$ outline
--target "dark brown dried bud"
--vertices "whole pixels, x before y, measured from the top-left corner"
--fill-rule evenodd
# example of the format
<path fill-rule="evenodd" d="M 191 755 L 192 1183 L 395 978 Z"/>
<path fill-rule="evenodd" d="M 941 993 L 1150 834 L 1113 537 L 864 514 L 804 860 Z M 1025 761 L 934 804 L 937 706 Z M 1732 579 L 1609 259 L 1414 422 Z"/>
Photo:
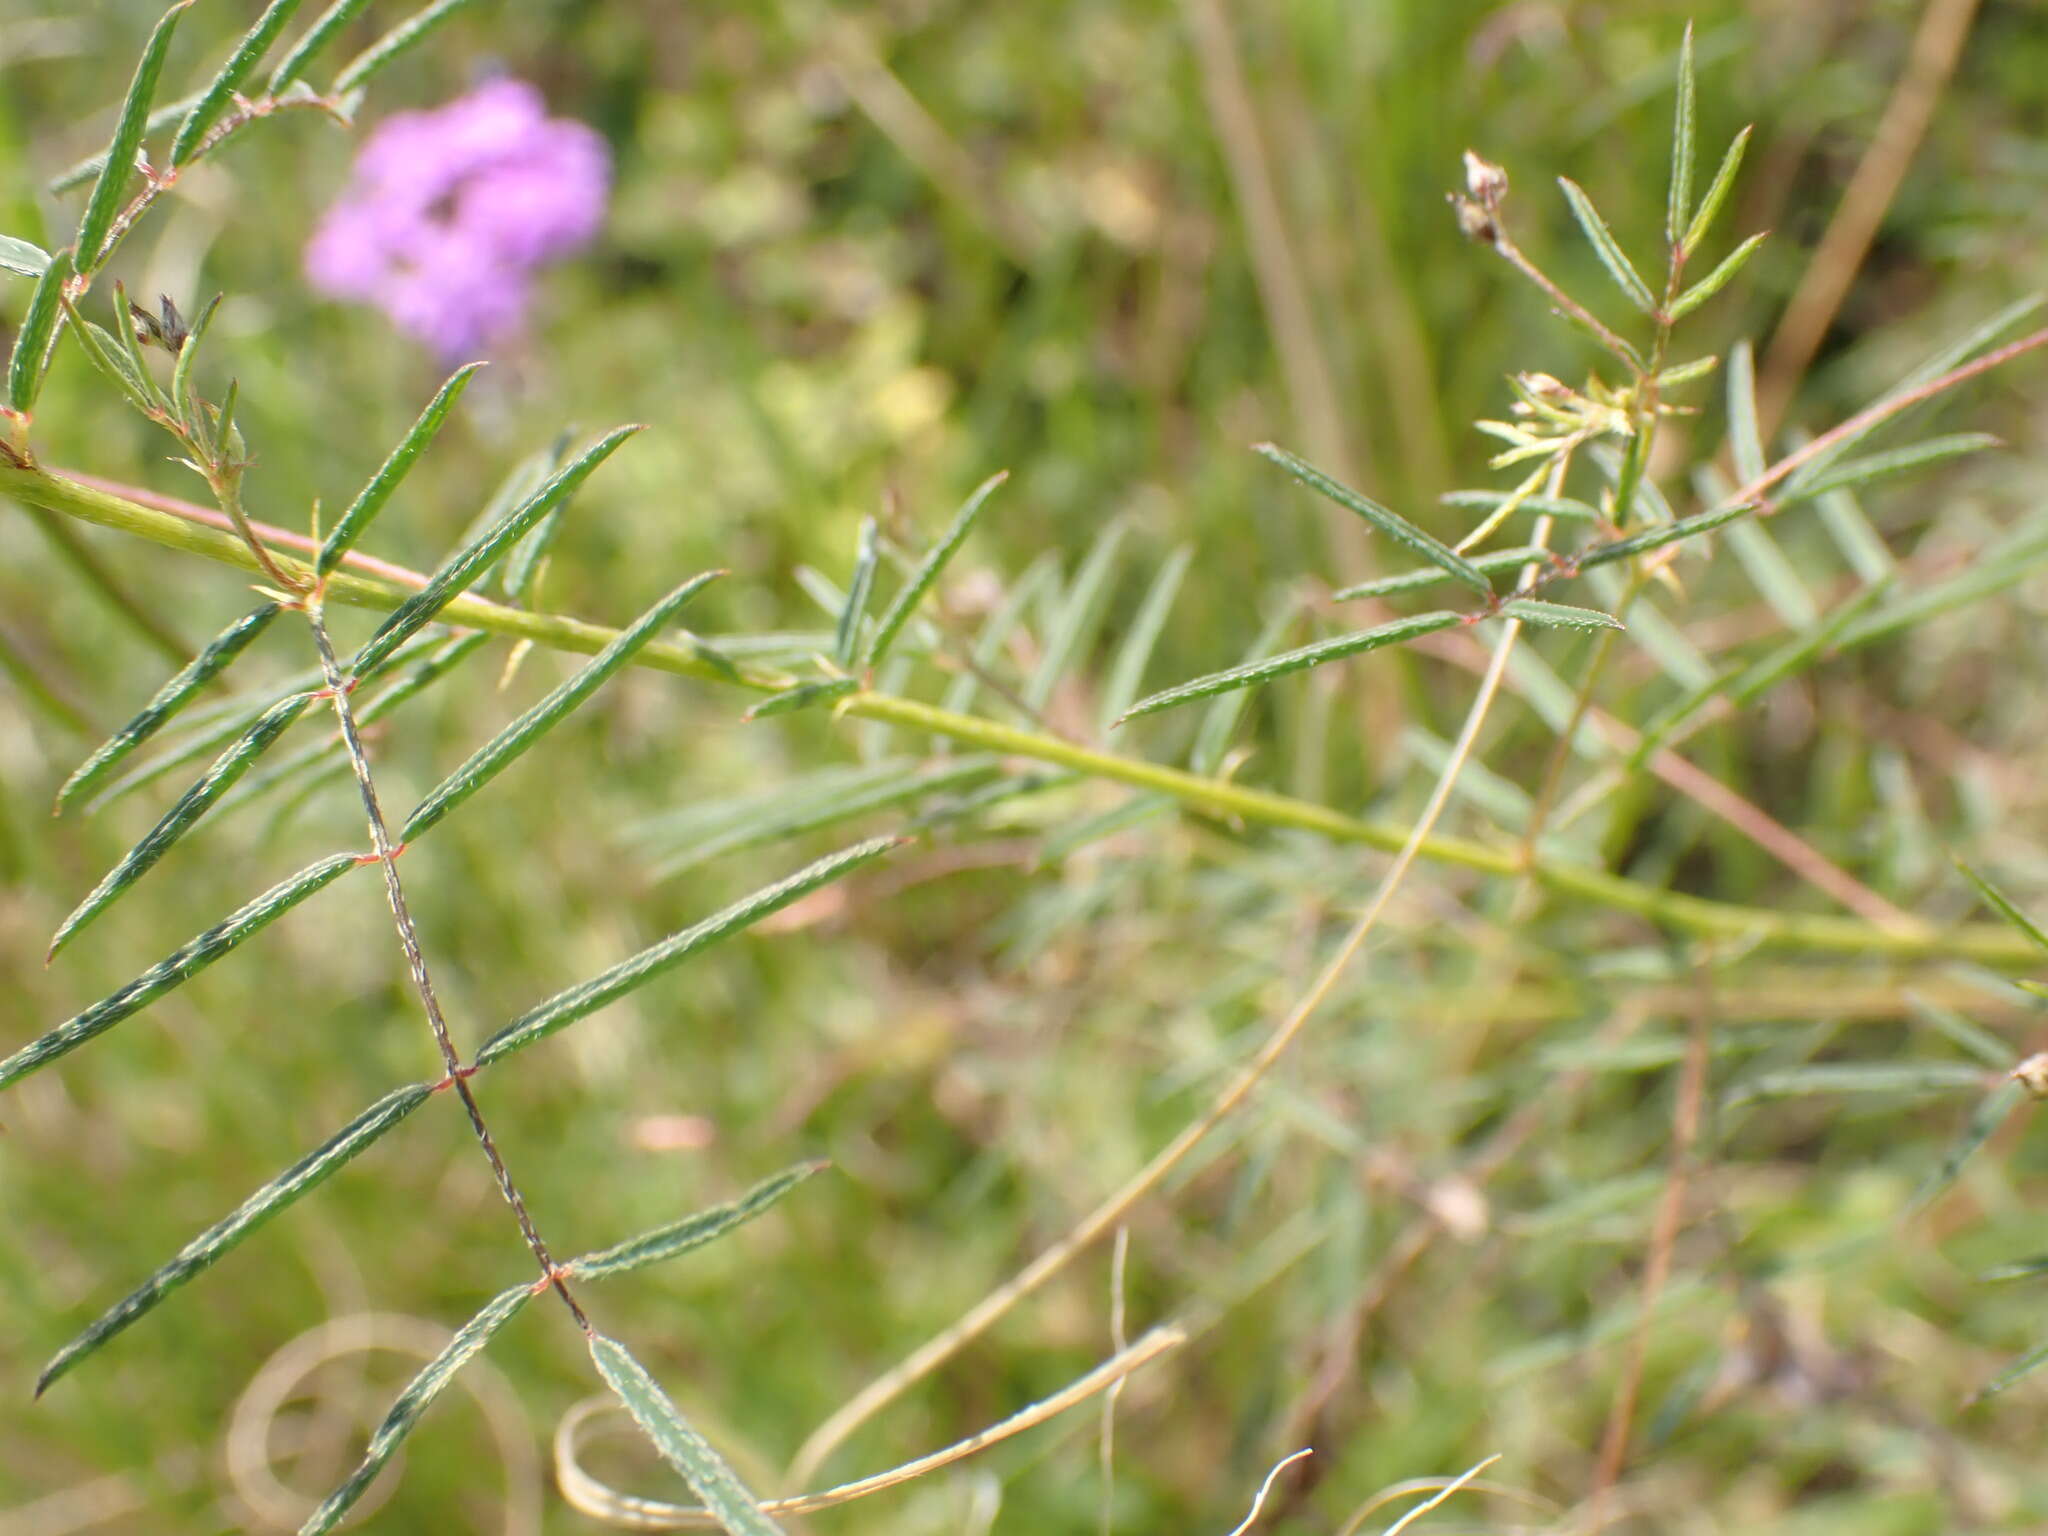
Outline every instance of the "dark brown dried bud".
<path fill-rule="evenodd" d="M 1497 244 L 1499 232 L 1494 216 L 1489 210 L 1461 195 L 1451 193 L 1448 197 L 1455 210 L 1461 232 L 1469 239 L 1488 245 Z"/>

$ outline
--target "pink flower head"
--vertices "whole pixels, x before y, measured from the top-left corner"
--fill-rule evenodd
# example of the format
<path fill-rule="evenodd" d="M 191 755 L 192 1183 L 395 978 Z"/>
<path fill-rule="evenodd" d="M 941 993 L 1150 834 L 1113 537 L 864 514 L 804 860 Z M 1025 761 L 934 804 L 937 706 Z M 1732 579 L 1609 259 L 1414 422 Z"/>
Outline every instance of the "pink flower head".
<path fill-rule="evenodd" d="M 539 91 L 523 81 L 498 78 L 439 109 L 396 114 L 368 136 L 356 158 L 351 182 L 321 222 L 304 253 L 307 278 L 320 293 L 377 305 L 397 326 L 452 362 L 473 356 L 515 335 L 524 324 L 534 270 L 590 241 L 601 225 L 609 183 L 609 156 L 601 136 L 580 122 L 548 118 Z"/>

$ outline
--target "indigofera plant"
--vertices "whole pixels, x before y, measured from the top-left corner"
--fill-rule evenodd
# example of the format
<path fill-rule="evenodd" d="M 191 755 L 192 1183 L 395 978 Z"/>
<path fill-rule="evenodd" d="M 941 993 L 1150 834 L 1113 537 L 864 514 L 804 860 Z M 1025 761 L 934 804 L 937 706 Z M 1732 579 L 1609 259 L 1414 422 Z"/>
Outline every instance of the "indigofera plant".
<path fill-rule="evenodd" d="M 411 572 L 358 550 L 461 401 L 479 363 L 457 368 L 326 530 L 293 535 L 252 517 L 242 490 L 250 459 L 232 382 L 209 398 L 200 374 L 219 300 L 185 317 L 93 292 L 111 257 L 178 174 L 263 117 L 308 106 L 347 126 L 377 75 L 460 7 L 438 0 L 314 88 L 307 77 L 360 4 L 342 0 L 310 25 L 255 96 L 246 87 L 294 18 L 295 0 L 274 0 L 207 83 L 171 108 L 155 107 L 177 5 L 150 37 L 105 152 L 59 184 L 90 185 L 72 241 L 55 252 L 0 238 L 0 266 L 34 281 L 9 361 L 0 494 L 255 573 L 263 600 L 206 645 L 63 783 L 56 809 L 103 802 L 205 759 L 197 777 L 56 928 L 55 957 L 211 814 L 269 791 L 353 777 L 369 847 L 325 852 L 98 1001 L 0 1059 L 0 1089 L 108 1031 L 358 869 L 378 871 L 403 963 L 440 1060 L 440 1076 L 395 1088 L 255 1192 L 78 1333 L 42 1371 L 39 1394 L 435 1097 L 457 1101 L 534 1264 L 534 1276 L 486 1303 L 392 1405 L 357 1467 L 302 1527 L 327 1531 L 345 1515 L 455 1373 L 532 1299 L 549 1291 L 585 1337 L 597 1372 L 719 1525 L 750 1536 L 778 1529 L 764 1506 L 626 1348 L 590 1321 L 582 1287 L 710 1244 L 788 1195 L 817 1168 L 804 1162 L 726 1203 L 588 1255 L 557 1257 L 490 1127 L 476 1078 L 490 1067 L 889 853 L 902 835 L 871 836 L 814 862 L 535 1005 L 465 1058 L 454 1044 L 401 872 L 431 832 L 628 665 L 750 692 L 749 720 L 820 709 L 965 748 L 935 765 L 892 758 L 677 815 L 645 830 L 666 870 L 881 812 L 906 812 L 906 837 L 1086 778 L 1135 791 L 1119 809 L 1063 834 L 1068 849 L 1173 809 L 1240 826 L 1292 829 L 1399 855 L 1347 942 L 1205 1114 L 1013 1283 L 847 1406 L 799 1454 L 800 1481 L 906 1383 L 960 1349 L 1160 1184 L 1298 1038 L 1415 862 L 1436 862 L 1645 919 L 1685 939 L 1852 955 L 2032 964 L 2041 935 L 1987 883 L 1979 887 L 2010 924 L 1940 928 L 1871 906 L 1844 875 L 1848 915 L 1769 911 L 1683 894 L 1560 852 L 1548 834 L 1622 776 L 1678 773 L 1670 753 L 1706 717 L 1745 705 L 1820 658 L 1889 637 L 2011 584 L 2048 557 L 2039 526 L 1943 581 L 1908 590 L 1849 493 L 1992 446 L 1982 433 L 1867 447 L 1929 400 L 2048 341 L 2048 329 L 2010 340 L 2032 307 L 1995 316 L 1850 418 L 1772 460 L 1758 418 L 1749 349 L 1674 362 L 1681 324 L 1736 277 L 1764 237 L 1743 239 L 1699 276 L 1749 141 L 1737 134 L 1697 202 L 1691 36 L 1682 51 L 1661 270 L 1641 268 L 1582 187 L 1562 179 L 1564 202 L 1629 314 L 1612 323 L 1553 279 L 1514 240 L 1507 170 L 1472 153 L 1455 217 L 1594 344 L 1610 377 L 1516 373 L 1507 416 L 1480 424 L 1514 483 L 1452 492 L 1445 507 L 1474 521 L 1453 540 L 1273 443 L 1256 449 L 1282 476 L 1364 522 L 1378 546 L 1416 564 L 1333 593 L 1365 614 L 1362 626 L 1281 649 L 1285 614 L 1241 662 L 1145 693 L 1153 652 L 1196 552 L 1165 559 L 1107 665 L 1095 740 L 1053 732 L 1042 713 L 1061 679 L 1097 654 L 1124 531 L 1108 529 L 1064 587 L 1027 574 L 962 649 L 925 609 L 1005 479 L 985 479 L 924 552 L 901 550 L 873 518 L 862 524 L 844 590 L 816 576 L 824 627 L 806 636 L 698 638 L 676 626 L 715 572 L 687 576 L 622 629 L 529 607 L 539 565 L 583 484 L 640 429 L 629 425 L 533 456 L 433 572 Z M 451 362 L 516 330 L 530 267 L 588 238 L 602 205 L 605 163 L 595 134 L 546 119 L 531 89 L 501 80 L 443 114 L 394 118 L 365 148 L 358 185 L 312 244 L 308 271 L 323 288 L 372 301 Z M 1251 691 L 1299 672 L 1424 643 L 1473 663 L 1484 682 L 1420 818 L 1403 826 L 1233 781 L 1225 759 Z M 1595 776 L 1570 793 L 1567 778 L 1602 675 L 1652 583 L 1681 589 L 1678 557 L 1718 534 L 1785 622 L 1786 636 L 1751 659 L 1699 675 L 1627 741 L 1605 738 Z M 589 655 L 583 667 L 479 747 L 394 825 L 362 729 L 472 661 L 496 637 Z M 170 436 L 212 496 L 213 514 L 118 494 L 42 465 L 31 428 L 44 370 L 67 333 L 125 402 Z M 1580 677 L 1547 697 L 1555 747 L 1512 838 L 1466 841 L 1435 830 L 1487 716 L 1509 681 L 1518 640 L 1532 627 L 1579 649 Z M 1703 466 L 1684 513 L 1654 477 L 1659 430 L 1717 368 L 1725 377 L 1731 476 Z M 1818 507 L 1846 558 L 1855 590 L 1826 607 L 1798 580 L 1768 530 L 1774 518 Z M 251 646 L 303 635 L 306 672 L 287 688 L 201 706 Z M 1984 1063 L 2007 1074 L 1930 1182 L 1941 1187 L 2041 1077 L 2037 1059 Z M 1206 702 L 1173 763 L 1110 748 L 1155 727 L 1128 723 Z M 1044 616 L 1037 671 L 1011 685 L 995 666 L 1028 606 Z M 383 612 L 371 638 L 344 657 L 327 625 L 331 603 Z M 496 112 L 520 143 L 466 159 L 464 134 Z M 308 716 L 331 715 L 337 739 L 283 755 L 278 745 Z M 1753 1095 L 1855 1088 L 1841 1076 L 1752 1083 Z M 1164 1333 L 1133 1344 L 1089 1391 L 1171 1346 Z M 1445 605 L 1406 614 L 1391 606 L 1423 592 Z M 1809 877 L 1818 854 L 1775 845 Z"/>

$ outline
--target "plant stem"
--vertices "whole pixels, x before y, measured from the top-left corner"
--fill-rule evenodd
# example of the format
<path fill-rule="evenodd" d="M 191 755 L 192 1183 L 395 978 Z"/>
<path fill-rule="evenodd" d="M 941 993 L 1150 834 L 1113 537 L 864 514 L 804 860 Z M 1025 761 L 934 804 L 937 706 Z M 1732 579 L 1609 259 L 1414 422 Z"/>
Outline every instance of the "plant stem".
<path fill-rule="evenodd" d="M 1434 835 L 1418 846 L 1418 858 L 1507 879 L 1525 872 L 1548 888 L 1701 937 L 1753 940 L 1775 948 L 1900 959 L 1948 957 L 2015 969 L 2038 963 L 2038 950 L 2004 925 L 1967 925 L 1940 932 L 1890 932 L 1857 919 L 1790 913 L 1720 902 L 1651 887 L 1590 867 L 1537 858 L 1524 866 L 1516 850 Z M 1116 754 L 893 695 L 861 691 L 841 702 L 841 714 L 903 726 L 976 747 L 1074 769 L 1093 777 L 1167 794 L 1198 811 L 1221 819 L 1307 831 L 1337 841 L 1397 851 L 1409 835 L 1405 826 L 1353 817 L 1322 805 Z M 157 543 L 254 572 L 255 559 L 238 537 L 55 475 L 0 465 L 0 495 L 136 534 Z M 444 610 L 449 625 L 481 629 L 588 655 L 601 650 L 620 631 L 564 616 L 515 609 L 464 593 Z M 636 664 L 695 679 L 770 693 L 790 685 L 784 674 L 740 669 L 736 679 L 678 643 L 657 641 L 640 652 Z M 416 584 L 365 576 L 344 567 L 328 579 L 327 597 L 352 606 L 388 611 Z M 289 573 L 310 576 L 310 565 L 273 550 L 273 559 Z"/>

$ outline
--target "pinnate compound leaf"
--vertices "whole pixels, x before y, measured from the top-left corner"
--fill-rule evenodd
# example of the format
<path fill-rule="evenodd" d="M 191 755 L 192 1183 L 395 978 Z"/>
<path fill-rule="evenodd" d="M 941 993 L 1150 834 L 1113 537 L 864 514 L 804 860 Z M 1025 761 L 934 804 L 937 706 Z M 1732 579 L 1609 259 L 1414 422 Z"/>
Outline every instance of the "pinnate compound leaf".
<path fill-rule="evenodd" d="M 312 697 L 298 693 L 274 704 L 218 756 L 208 770 L 63 921 L 52 940 L 48 953 L 53 957 L 76 933 L 144 875 L 181 836 L 191 828 L 304 711 Z"/>
<path fill-rule="evenodd" d="M 0 270 L 31 278 L 39 278 L 52 259 L 49 253 L 33 243 L 16 237 L 0 235 Z"/>
<path fill-rule="evenodd" d="M 430 621 L 558 503 L 567 497 L 625 440 L 642 429 L 638 424 L 615 429 L 547 480 L 538 490 L 462 546 L 433 575 L 425 587 L 405 600 L 384 621 L 349 664 L 350 674 L 360 677 Z"/>
<path fill-rule="evenodd" d="M 8 407 L 18 412 L 27 412 L 33 407 L 63 309 L 64 284 L 73 272 L 73 253 L 67 248 L 56 253 L 39 278 L 17 332 L 9 364 L 7 383 Z"/>
<path fill-rule="evenodd" d="M 230 1252 L 270 1218 L 291 1205 L 396 1126 L 432 1094 L 435 1084 L 417 1083 L 397 1089 L 370 1106 L 334 1136 L 252 1194 L 237 1209 L 194 1239 L 175 1257 L 60 1350 L 41 1374 L 35 1391 L 39 1396 L 50 1384 L 162 1301 L 168 1294 Z"/>
<path fill-rule="evenodd" d="M 929 550 L 883 614 L 866 651 L 865 665 L 872 668 L 884 659 L 901 630 L 969 534 L 981 510 L 993 492 L 1009 478 L 1009 470 L 1001 470 L 981 483 L 967 498 L 940 539 Z"/>
<path fill-rule="evenodd" d="M 1461 623 L 1462 616 L 1452 611 L 1436 611 L 1394 621 L 1365 631 L 1332 637 L 1280 654 L 1201 677 L 1145 698 L 1125 712 L 1117 723 L 1204 698 L 1265 683 L 1271 679 L 1337 659 L 1399 643 Z"/>
<path fill-rule="evenodd" d="M 356 855 L 345 853 L 328 856 L 276 885 L 185 944 L 131 982 L 0 1061 L 0 1090 L 136 1013 L 214 962 L 259 930 L 357 865 Z"/>
<path fill-rule="evenodd" d="M 1261 443 L 1253 449 L 1306 486 L 1352 512 L 1481 595 L 1492 597 L 1492 588 L 1486 577 L 1470 562 L 1409 521 L 1321 472 L 1300 458 L 1270 443 Z"/>
<path fill-rule="evenodd" d="M 367 5 L 367 0 L 334 0 L 333 4 L 317 18 L 274 71 L 266 85 L 267 93 L 274 97 L 300 78 L 312 61 L 355 17 Z"/>
<path fill-rule="evenodd" d="M 672 935 L 599 974 L 548 999 L 491 1037 L 477 1052 L 473 1062 L 479 1069 L 531 1044 L 631 992 L 701 950 L 739 932 L 811 892 L 854 871 L 898 845 L 900 839 L 881 836 L 818 860 L 778 883 L 760 890 L 692 927 Z"/>
<path fill-rule="evenodd" d="M 1734 138 L 1725 154 L 1709 187 L 1687 229 L 1682 245 L 1683 253 L 1689 255 L 1697 249 L 1707 234 L 1732 188 L 1752 132 L 1752 126 L 1745 126 Z"/>
<path fill-rule="evenodd" d="M 348 64 L 333 83 L 332 95 L 343 96 L 366 85 L 374 76 L 413 48 L 473 0 L 435 0 L 392 29 Z"/>
<path fill-rule="evenodd" d="M 583 702 L 673 621 L 683 606 L 721 573 L 708 571 L 678 586 L 556 689 L 484 745 L 437 786 L 409 816 L 399 836 L 406 843 L 423 834 L 516 759 Z"/>
<path fill-rule="evenodd" d="M 163 685 L 148 703 L 73 772 L 56 794 L 55 810 L 60 814 L 72 800 L 91 789 L 183 707 L 195 693 L 223 671 L 276 618 L 281 606 L 274 602 L 263 605 L 227 627 L 188 664 Z"/>
<path fill-rule="evenodd" d="M 781 1530 L 708 1441 L 690 1425 L 649 1374 L 621 1344 L 601 1334 L 592 1333 L 588 1342 L 596 1367 L 662 1457 L 681 1474 L 707 1510 L 730 1536 L 784 1536 Z"/>
<path fill-rule="evenodd" d="M 745 723 L 799 711 L 849 696 L 860 689 L 860 681 L 854 678 L 838 678 L 799 684 L 772 695 L 744 712 L 741 719 Z"/>
<path fill-rule="evenodd" d="M 858 646 L 860 630 L 871 591 L 878 558 L 878 528 L 875 518 L 863 518 L 859 531 L 855 565 L 845 601 L 837 620 L 834 651 L 835 658 L 842 667 L 851 665 Z"/>
<path fill-rule="evenodd" d="M 397 1451 L 427 1409 L 466 1364 L 537 1294 L 532 1284 L 523 1284 L 504 1290 L 456 1332 L 447 1345 L 408 1384 L 369 1439 L 361 1464 L 319 1506 L 300 1528 L 299 1536 L 320 1536 L 334 1529 Z"/>
<path fill-rule="evenodd" d="M 135 162 L 150 116 L 150 107 L 177 22 L 193 0 L 178 0 L 160 19 L 147 42 L 117 119 L 116 129 L 81 218 L 74 245 L 81 272 L 95 272 L 104 256 L 103 247 L 118 211 L 122 191 L 135 168 Z"/>
<path fill-rule="evenodd" d="M 1760 231 L 1746 238 L 1705 277 L 1687 289 L 1674 301 L 1668 317 L 1674 321 L 1684 317 L 1713 297 L 1733 279 L 1768 238 L 1769 231 Z"/>
<path fill-rule="evenodd" d="M 324 539 L 315 561 L 316 576 L 324 576 L 331 572 L 389 500 L 395 490 L 438 433 L 447 416 L 482 363 L 476 361 L 462 366 L 447 380 Z"/>
<path fill-rule="evenodd" d="M 1633 304 L 1645 314 L 1654 314 L 1656 310 L 1655 298 L 1620 246 L 1606 222 L 1583 189 L 1569 178 L 1559 177 L 1558 181 L 1583 232 L 1609 274 Z"/>
<path fill-rule="evenodd" d="M 1533 599 L 1513 599 L 1503 605 L 1502 612 L 1524 622 L 1542 627 L 1589 631 L 1605 629 L 1622 630 L 1627 628 L 1620 620 L 1597 610 Z"/>
<path fill-rule="evenodd" d="M 297 9 L 301 0 L 272 0 L 237 44 L 230 56 L 180 124 L 168 156 L 173 167 L 181 166 L 193 156 L 206 132 L 218 121 L 243 81 L 264 55 Z"/>
<path fill-rule="evenodd" d="M 1675 249 L 1688 224 L 1695 165 L 1696 139 L 1695 125 L 1696 87 L 1694 65 L 1693 27 L 1689 20 L 1684 32 L 1677 74 L 1677 92 L 1673 138 L 1673 155 L 1667 202 L 1666 239 Z"/>
<path fill-rule="evenodd" d="M 823 1161 L 801 1163 L 763 1180 L 734 1201 L 710 1207 L 616 1245 L 574 1258 L 562 1267 L 568 1278 L 597 1279 L 627 1272 L 681 1255 L 716 1240 L 766 1211 L 803 1182 L 831 1165 Z"/>

